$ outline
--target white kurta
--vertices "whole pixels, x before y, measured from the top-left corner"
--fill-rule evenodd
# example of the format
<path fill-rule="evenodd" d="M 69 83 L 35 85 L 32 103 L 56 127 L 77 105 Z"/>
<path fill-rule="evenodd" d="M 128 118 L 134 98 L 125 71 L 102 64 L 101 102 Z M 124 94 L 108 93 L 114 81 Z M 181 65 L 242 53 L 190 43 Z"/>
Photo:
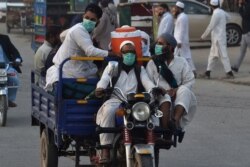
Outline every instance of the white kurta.
<path fill-rule="evenodd" d="M 172 72 L 175 78 L 178 85 L 179 86 L 176 94 L 176 98 L 174 102 L 174 105 L 180 105 L 184 107 L 186 112 L 184 116 L 182 118 L 180 124 L 184 130 L 186 126 L 192 119 L 196 110 L 197 103 L 196 98 L 193 92 L 192 91 L 192 87 L 195 82 L 194 75 L 189 66 L 187 62 L 184 58 L 176 56 L 168 66 L 168 67 Z M 159 74 L 156 66 L 152 59 L 147 65 L 147 68 L 146 68 L 149 78 L 154 81 L 154 85 L 158 82 Z M 160 77 L 159 82 L 159 86 L 167 90 L 171 88 L 170 87 L 166 80 L 161 76 Z"/>
<path fill-rule="evenodd" d="M 59 66 L 65 59 L 70 57 L 73 56 L 95 56 L 104 57 L 108 55 L 108 51 L 102 50 L 95 47 L 93 45 L 90 35 L 82 25 L 82 23 L 79 23 L 74 26 L 68 30 L 66 37 L 64 41 L 53 59 L 54 65 L 50 67 L 47 71 L 46 80 L 46 87 L 47 91 L 52 89 L 52 84 L 57 81 L 58 81 L 59 71 Z M 91 61 L 77 61 L 71 60 L 66 63 L 65 64 L 63 68 L 63 77 L 68 78 L 69 78 L 92 77 L 96 75 L 97 69 L 96 65 Z"/>
<path fill-rule="evenodd" d="M 210 32 L 211 34 L 211 46 L 210 53 L 208 58 L 208 62 L 207 71 L 212 71 L 218 58 L 220 58 L 225 70 L 225 72 L 227 72 L 231 71 L 231 67 L 227 52 L 227 46 L 226 29 L 226 25 L 229 18 L 229 16 L 226 12 L 219 8 L 218 8 L 214 10 L 209 24 L 207 28 L 200 38 L 205 39 Z"/>
<path fill-rule="evenodd" d="M 175 50 L 175 55 L 178 56 L 184 57 L 187 61 L 192 71 L 195 71 L 196 69 L 192 59 L 192 56 L 190 48 L 189 39 L 189 23 L 188 16 L 183 12 L 179 14 L 176 20 L 175 25 L 174 32 L 174 36 L 178 44 L 181 44 L 181 48 L 177 48 L 177 46 Z"/>
<path fill-rule="evenodd" d="M 111 99 L 107 100 L 98 111 L 97 116 L 96 123 L 102 127 L 114 127 L 115 125 L 115 112 L 121 103 L 121 101 L 114 97 L 111 97 Z M 115 86 L 116 87 L 120 88 L 125 96 L 129 93 L 134 92 L 136 92 L 137 88 L 137 81 L 136 76 L 134 70 L 132 70 L 128 73 L 122 70 Z M 140 78 L 141 76 L 141 81 L 146 91 L 148 91 L 154 87 L 156 87 L 155 86 L 151 80 L 149 80 L 148 76 L 145 69 L 142 66 L 141 71 L 141 73 Z M 107 67 L 104 71 L 102 76 L 100 80 L 97 85 L 97 88 L 102 88 L 106 89 L 109 84 L 109 80 L 108 69 Z M 106 133 L 107 134 L 100 134 L 100 141 L 101 145 L 104 145 L 111 144 L 113 140 L 114 134 L 110 134 Z"/>
<path fill-rule="evenodd" d="M 170 12 L 166 12 L 162 17 L 161 21 L 160 22 L 159 28 L 158 29 L 158 33 L 157 37 L 159 37 L 161 34 L 166 33 L 173 34 L 174 28 L 174 19 L 171 13 Z"/>

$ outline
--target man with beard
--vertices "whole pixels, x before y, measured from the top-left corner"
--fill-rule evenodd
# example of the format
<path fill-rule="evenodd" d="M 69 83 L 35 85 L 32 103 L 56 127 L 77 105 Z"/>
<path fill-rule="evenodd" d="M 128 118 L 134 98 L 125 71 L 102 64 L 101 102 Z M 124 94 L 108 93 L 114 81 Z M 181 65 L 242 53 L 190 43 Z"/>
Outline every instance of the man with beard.
<path fill-rule="evenodd" d="M 120 48 L 122 55 L 122 62 L 118 62 L 121 69 L 118 76 L 116 83 L 113 83 L 113 86 L 120 88 L 124 95 L 128 93 L 140 93 L 144 92 L 144 90 L 148 91 L 155 86 L 151 80 L 149 80 L 148 76 L 144 68 L 137 65 L 135 47 L 134 43 L 127 40 L 121 43 Z M 111 95 L 111 98 L 104 103 L 98 111 L 97 116 L 96 123 L 102 127 L 115 127 L 115 113 L 116 109 L 120 106 L 121 102 L 118 98 Z M 108 74 L 108 66 L 104 71 L 102 76 L 100 80 L 97 84 L 96 92 L 95 93 L 97 97 L 102 97 L 104 93 L 104 90 L 108 87 L 110 78 Z M 108 145 L 112 144 L 114 138 L 114 134 L 108 133 L 100 134 L 100 141 L 101 145 Z M 110 154 L 109 149 L 102 149 L 101 158 L 100 163 L 108 163 L 110 158 Z"/>
<path fill-rule="evenodd" d="M 172 15 L 169 11 L 169 8 L 167 4 L 163 3 L 161 4 L 160 4 L 158 8 L 159 12 L 159 15 L 157 15 L 161 18 L 158 30 L 158 34 L 157 37 L 158 37 L 162 34 L 167 32 L 168 33 L 173 34 L 174 26 L 174 20 Z"/>
<path fill-rule="evenodd" d="M 166 127 L 174 131 L 178 129 L 182 131 L 180 138 L 180 143 L 184 135 L 185 128 L 191 121 L 196 111 L 197 102 L 194 94 L 192 91 L 192 87 L 195 82 L 194 74 L 192 72 L 186 60 L 182 57 L 174 56 L 174 50 L 177 45 L 175 38 L 170 34 L 164 33 L 157 39 L 155 47 L 155 54 L 152 61 L 151 59 L 147 65 L 146 70 L 150 79 L 159 87 L 162 89 L 163 94 L 168 94 L 172 100 L 172 105 L 167 100 L 161 104 L 160 109 L 164 114 L 167 113 L 167 115 L 163 115 L 163 121 L 161 122 L 163 127 Z M 170 106 L 173 105 L 173 115 L 170 114 Z M 167 139 L 171 139 L 172 135 L 164 137 Z"/>
<path fill-rule="evenodd" d="M 185 58 L 187 61 L 189 65 L 195 76 L 196 78 L 196 69 L 194 65 L 191 53 L 189 41 L 189 22 L 188 17 L 184 12 L 184 3 L 177 1 L 175 7 L 174 5 L 175 10 L 172 10 L 173 14 L 176 19 L 174 32 L 174 36 L 177 42 L 177 46 L 175 50 L 175 54 Z"/>
<path fill-rule="evenodd" d="M 204 33 L 202 34 L 201 39 L 205 39 L 210 32 L 211 34 L 211 46 L 210 53 L 208 57 L 208 63 L 207 68 L 205 73 L 201 75 L 201 77 L 209 79 L 210 78 L 210 74 L 214 67 L 216 62 L 220 59 L 224 67 L 224 69 L 226 73 L 226 78 L 228 79 L 232 79 L 235 77 L 234 76 L 231 69 L 230 60 L 228 56 L 227 49 L 226 25 L 226 24 L 229 18 L 229 15 L 223 10 L 219 7 L 220 3 L 219 4 L 219 0 L 210 0 L 210 4 L 213 10 L 213 13 L 209 24 Z"/>

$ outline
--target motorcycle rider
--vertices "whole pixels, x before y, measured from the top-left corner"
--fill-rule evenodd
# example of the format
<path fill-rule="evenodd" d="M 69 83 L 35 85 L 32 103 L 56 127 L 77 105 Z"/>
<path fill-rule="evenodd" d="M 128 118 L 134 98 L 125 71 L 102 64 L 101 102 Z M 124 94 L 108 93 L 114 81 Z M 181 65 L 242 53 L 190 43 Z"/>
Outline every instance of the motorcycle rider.
<path fill-rule="evenodd" d="M 155 87 L 155 84 L 149 79 L 145 69 L 137 65 L 136 56 L 135 46 L 133 42 L 127 40 L 120 43 L 120 50 L 122 54 L 122 62 L 119 62 L 120 68 L 120 75 L 118 75 L 117 82 L 113 84 L 115 88 L 116 87 L 120 88 L 124 95 L 128 93 L 135 92 L 142 92 L 144 88 L 147 91 Z M 111 98 L 106 101 L 101 107 L 98 112 L 97 115 L 96 123 L 102 127 L 115 127 L 115 113 L 116 109 L 121 105 L 121 101 L 115 97 L 114 98 L 111 94 Z M 110 76 L 108 74 L 108 69 L 106 67 L 100 80 L 97 84 L 96 92 L 95 93 L 97 97 L 103 97 L 104 89 L 108 88 Z M 108 145 L 113 143 L 114 134 L 106 133 L 102 133 L 104 134 L 100 134 L 100 141 L 101 145 Z M 101 159 L 100 162 L 105 163 L 109 162 L 109 149 L 102 149 Z"/>
<path fill-rule="evenodd" d="M 21 73 L 21 70 L 19 66 L 20 66 L 22 62 L 22 58 L 16 48 L 10 40 L 8 36 L 3 34 L 0 34 L 0 62 L 4 62 L 6 63 L 13 62 L 13 64 L 11 64 L 7 72 L 7 73 L 11 73 L 11 75 L 8 75 L 8 85 L 14 86 L 18 86 L 19 84 L 19 79 L 17 73 Z M 8 90 L 8 103 L 9 107 L 16 107 L 17 105 L 15 102 L 17 92 L 18 88 L 12 88 Z"/>
<path fill-rule="evenodd" d="M 150 79 L 155 83 L 159 82 L 159 87 L 161 87 L 163 92 L 169 94 L 172 99 L 172 104 L 174 109 L 173 116 L 170 116 L 170 106 L 168 102 L 162 103 L 160 107 L 163 113 L 168 113 L 167 115 L 163 116 L 163 120 L 162 124 L 166 127 L 166 126 L 174 131 L 181 128 L 182 132 L 181 134 L 183 139 L 183 137 L 186 125 L 191 121 L 195 113 L 197 104 L 195 95 L 192 91 L 192 87 L 195 82 L 194 75 L 187 62 L 185 58 L 177 56 L 174 56 L 174 52 L 177 42 L 172 35 L 167 33 L 162 33 L 156 42 L 155 49 L 155 55 L 153 56 L 153 60 L 150 60 L 147 65 L 146 70 Z M 166 140 L 171 139 L 172 135 L 165 136 Z M 160 78 L 158 77 L 160 72 Z M 158 67 L 161 66 L 161 69 Z"/>

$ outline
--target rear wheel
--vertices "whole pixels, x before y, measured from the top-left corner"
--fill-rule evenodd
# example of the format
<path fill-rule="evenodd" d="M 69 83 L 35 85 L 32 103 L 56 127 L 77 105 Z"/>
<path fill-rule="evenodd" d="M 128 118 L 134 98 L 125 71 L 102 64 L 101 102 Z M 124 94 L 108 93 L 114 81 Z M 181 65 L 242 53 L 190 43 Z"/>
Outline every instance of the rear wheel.
<path fill-rule="evenodd" d="M 145 154 L 137 154 L 136 152 L 135 157 L 134 167 L 152 167 L 153 165 L 153 160 L 151 155 Z"/>
<path fill-rule="evenodd" d="M 7 105 L 7 97 L 5 95 L 1 95 L 0 98 L 0 126 L 2 126 L 2 127 L 6 125 L 7 115 L 8 106 Z"/>
<path fill-rule="evenodd" d="M 227 25 L 226 29 L 227 39 L 227 45 L 230 46 L 234 46 L 239 45 L 239 44 L 241 40 L 241 30 L 238 26 L 234 25 Z"/>
<path fill-rule="evenodd" d="M 41 146 L 40 154 L 41 163 L 41 167 L 58 167 L 58 152 L 57 148 L 54 143 L 54 139 L 55 138 L 51 137 L 51 141 L 49 143 L 49 138 L 45 130 L 43 130 L 40 141 L 41 141 L 40 147 Z"/>

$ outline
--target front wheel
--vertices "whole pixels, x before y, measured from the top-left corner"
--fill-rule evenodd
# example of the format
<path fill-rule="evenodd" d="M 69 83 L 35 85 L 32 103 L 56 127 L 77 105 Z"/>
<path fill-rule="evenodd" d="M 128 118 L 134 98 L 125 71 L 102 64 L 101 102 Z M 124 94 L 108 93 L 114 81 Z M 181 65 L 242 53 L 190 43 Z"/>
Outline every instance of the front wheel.
<path fill-rule="evenodd" d="M 141 154 L 135 153 L 135 159 L 134 166 L 132 167 L 152 167 L 153 165 L 153 160 L 151 155 L 145 154 Z"/>
<path fill-rule="evenodd" d="M 57 148 L 54 143 L 54 139 L 53 136 L 50 142 L 48 141 L 49 137 L 44 129 L 41 136 L 41 154 L 40 156 L 41 160 L 41 167 L 58 167 L 58 152 Z"/>
<path fill-rule="evenodd" d="M 7 97 L 4 95 L 0 95 L 0 126 L 2 126 L 2 127 L 6 125 L 7 115 L 8 106 L 7 105 Z"/>

